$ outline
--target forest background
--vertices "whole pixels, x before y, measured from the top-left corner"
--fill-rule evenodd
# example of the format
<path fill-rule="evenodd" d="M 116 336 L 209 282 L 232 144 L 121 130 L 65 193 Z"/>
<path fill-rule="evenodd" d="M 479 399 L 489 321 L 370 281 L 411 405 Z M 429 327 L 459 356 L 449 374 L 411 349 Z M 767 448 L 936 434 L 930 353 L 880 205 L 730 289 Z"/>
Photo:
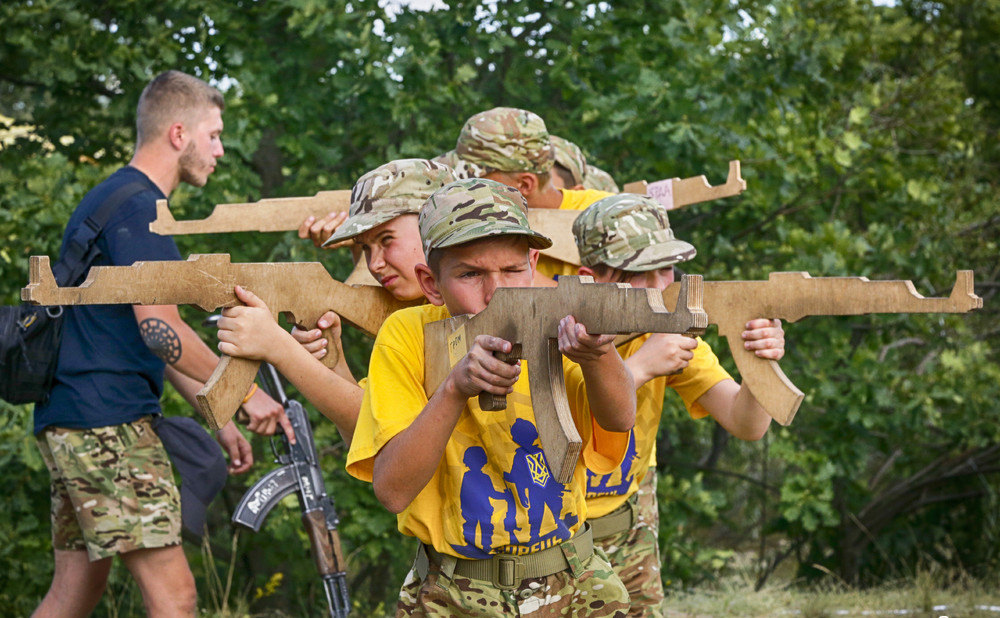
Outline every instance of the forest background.
<path fill-rule="evenodd" d="M 392 158 L 434 156 L 452 148 L 462 123 L 470 114 L 502 104 L 540 113 L 553 133 L 577 142 L 593 162 L 623 182 L 707 174 L 713 184 L 723 182 L 729 159 L 741 159 L 748 190 L 740 197 L 685 208 L 670 215 L 677 234 L 700 249 L 688 270 L 711 279 L 760 279 L 774 270 L 912 280 L 924 296 L 948 294 L 957 269 L 973 269 L 985 309 L 972 315 L 812 318 L 788 325 L 784 371 L 807 395 L 793 425 L 773 429 L 757 444 L 734 441 L 710 421 L 692 422 L 676 399 L 668 399 L 659 440 L 659 489 L 664 582 L 673 591 L 710 587 L 739 557 L 748 558 L 756 586 L 806 584 L 827 578 L 861 587 L 912 576 L 928 564 L 995 582 L 1000 571 L 1000 448 L 997 295 L 1000 210 L 1000 1 L 743 0 L 450 2 L 427 11 L 377 0 L 231 1 L 7 0 L 0 7 L 0 298 L 12 305 L 26 281 L 28 255 L 55 255 L 67 217 L 84 193 L 131 157 L 136 97 L 152 75 L 173 67 L 211 80 L 226 92 L 225 157 L 203 191 L 183 186 L 171 199 L 178 218 L 205 217 L 214 204 L 349 188 L 360 174 Z M 227 599 L 243 599 L 252 611 L 321 616 L 324 601 L 293 497 L 273 512 L 261 533 L 235 536 L 229 513 L 247 485 L 272 467 L 266 440 L 254 439 L 257 465 L 248 476 L 232 478 L 210 514 L 210 549 L 188 546 L 204 603 L 224 604 L 226 577 L 233 576 Z M 30 435 L 31 408 L 0 406 L 0 612 L 26 616 L 44 593 L 51 577 L 48 477 Z M 329 490 L 338 504 L 356 610 L 364 616 L 390 607 L 414 552 L 368 487 L 343 472 L 345 450 L 331 424 L 311 411 Z M 230 252 L 236 261 L 323 261 L 338 278 L 350 271 L 347 253 L 320 251 L 289 233 L 177 237 L 182 253 Z M 346 345 L 357 375 L 364 375 L 370 340 L 349 332 Z M 128 578 L 120 576 L 102 612 L 119 616 Z M 168 414 L 194 414 L 172 390 L 163 403 Z M 731 371 L 726 342 L 707 337 Z M 187 308 L 192 324 L 204 316 Z"/>

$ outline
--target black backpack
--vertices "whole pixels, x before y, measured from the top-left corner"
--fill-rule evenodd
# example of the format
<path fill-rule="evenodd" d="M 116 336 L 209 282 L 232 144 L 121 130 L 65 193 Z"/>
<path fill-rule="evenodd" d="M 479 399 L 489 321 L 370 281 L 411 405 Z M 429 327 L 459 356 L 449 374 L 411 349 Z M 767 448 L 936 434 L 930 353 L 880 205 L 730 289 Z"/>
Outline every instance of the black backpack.
<path fill-rule="evenodd" d="M 0 398 L 12 404 L 44 403 L 48 398 L 57 365 L 63 322 L 63 307 L 46 307 L 23 304 L 19 306 L 0 306 Z M 111 216 L 126 201 L 150 187 L 146 182 L 134 181 L 119 188 L 81 224 L 67 244 L 65 253 L 53 267 L 54 280 L 61 286 L 77 284 L 83 275 L 101 254 L 95 243 Z"/>

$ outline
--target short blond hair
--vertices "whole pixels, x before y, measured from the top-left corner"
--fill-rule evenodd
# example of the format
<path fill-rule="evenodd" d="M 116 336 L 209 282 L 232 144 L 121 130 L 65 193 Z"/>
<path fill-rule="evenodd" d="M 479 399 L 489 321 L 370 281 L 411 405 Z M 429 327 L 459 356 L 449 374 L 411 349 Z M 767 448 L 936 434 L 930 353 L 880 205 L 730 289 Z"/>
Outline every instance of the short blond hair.
<path fill-rule="evenodd" d="M 178 121 L 187 122 L 192 121 L 191 114 L 211 106 L 224 110 L 225 103 L 221 92 L 201 79 L 176 70 L 168 70 L 155 77 L 144 89 L 138 102 L 136 120 L 137 137 L 136 142 L 138 147 L 162 132 L 171 124 Z"/>

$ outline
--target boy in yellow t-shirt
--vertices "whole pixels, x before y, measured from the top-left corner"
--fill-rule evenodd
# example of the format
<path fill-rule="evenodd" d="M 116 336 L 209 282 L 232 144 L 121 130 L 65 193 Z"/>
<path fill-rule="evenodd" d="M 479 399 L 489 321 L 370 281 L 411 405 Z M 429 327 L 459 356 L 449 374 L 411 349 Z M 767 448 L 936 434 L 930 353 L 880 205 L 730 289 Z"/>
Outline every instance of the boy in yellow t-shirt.
<path fill-rule="evenodd" d="M 567 315 L 560 324 L 560 350 L 573 362 L 567 386 L 574 420 L 585 444 L 571 482 L 562 485 L 551 475 L 540 447 L 528 389 L 529 367 L 505 364 L 492 353 L 511 350 L 509 341 L 481 335 L 434 393 L 424 392 L 424 324 L 452 316 L 483 311 L 497 287 L 530 287 L 537 249 L 549 246 L 551 240 L 529 229 L 523 197 L 516 190 L 489 180 L 469 179 L 451 183 L 433 194 L 420 213 L 419 224 L 427 262 L 417 266 L 418 279 L 430 304 L 397 311 L 385 322 L 376 339 L 369 370 L 369 382 L 347 464 L 349 474 L 372 483 L 377 498 L 397 516 L 400 531 L 421 541 L 418 557 L 402 589 L 396 615 L 591 615 L 624 615 L 628 608 L 627 592 L 602 556 L 593 551 L 584 496 L 587 466 L 606 474 L 620 463 L 634 419 L 634 384 L 609 335 L 593 335 Z M 508 396 L 508 409 L 484 413 L 473 396 L 483 391 Z"/>
<path fill-rule="evenodd" d="M 630 592 L 631 616 L 663 616 L 663 594 L 657 543 L 658 515 L 655 487 L 655 441 L 667 386 L 677 391 L 693 419 L 710 415 L 733 435 L 742 439 L 757 440 L 765 433 L 771 420 L 746 388 L 737 385 L 719 363 L 711 348 L 703 340 L 668 334 L 646 334 L 618 348 L 637 383 L 637 414 L 626 457 L 619 469 L 608 475 L 588 474 L 587 506 L 596 544 L 600 545 Z M 695 256 L 695 247 L 674 237 L 665 210 L 649 197 L 621 193 L 595 202 L 578 217 L 573 230 L 583 265 L 578 272 L 602 282 L 630 283 L 633 287 L 666 288 L 674 280 L 673 265 Z M 760 319 L 749 322 L 743 335 L 746 347 L 763 358 L 779 360 L 784 354 L 784 336 L 779 321 Z"/>
<path fill-rule="evenodd" d="M 345 221 L 332 215 L 318 224 L 315 231 L 322 232 L 330 220 L 338 226 L 334 234 L 323 236 L 328 244 L 352 238 L 363 250 L 369 269 L 378 281 L 398 300 L 413 301 L 423 298 L 413 267 L 424 259 L 416 219 L 420 208 L 433 191 L 453 181 L 453 171 L 445 165 L 422 159 L 404 159 L 389 162 L 361 176 L 352 191 L 349 217 Z M 232 356 L 266 361 L 275 366 L 319 411 L 336 424 L 346 443 L 350 443 L 363 396 L 362 386 L 355 381 L 346 363 L 340 343 L 340 319 L 330 311 L 318 321 L 319 328 L 306 331 L 293 329 L 291 336 L 273 318 L 264 303 L 249 290 L 237 287 L 237 295 L 246 305 L 224 310 L 219 323 L 219 350 Z M 340 360 L 333 372 L 318 361 L 326 355 L 328 342 L 319 330 L 330 328 L 334 334 Z"/>

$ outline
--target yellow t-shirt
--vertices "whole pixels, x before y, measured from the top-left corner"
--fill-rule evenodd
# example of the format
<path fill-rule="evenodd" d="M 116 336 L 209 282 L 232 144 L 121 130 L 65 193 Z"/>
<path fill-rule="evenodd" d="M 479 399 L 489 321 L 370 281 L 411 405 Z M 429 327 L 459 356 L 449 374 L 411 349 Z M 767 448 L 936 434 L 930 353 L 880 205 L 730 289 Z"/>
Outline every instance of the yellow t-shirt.
<path fill-rule="evenodd" d="M 608 514 L 620 506 L 638 490 L 638 486 L 649 468 L 656 465 L 655 456 L 656 437 L 664 403 L 665 389 L 669 387 L 674 389 L 680 396 L 691 417 L 696 419 L 706 417 L 709 413 L 695 401 L 720 381 L 731 378 L 707 343 L 698 338 L 698 344 L 688 365 L 680 374 L 658 377 L 645 383 L 637 391 L 636 423 L 630 434 L 628 450 L 621 465 L 610 474 L 604 475 L 588 472 L 587 503 L 589 517 L 596 518 Z M 650 335 L 646 334 L 619 347 L 619 352 L 623 359 L 636 353 Z"/>
<path fill-rule="evenodd" d="M 603 198 L 615 194 L 596 190 L 578 190 L 560 189 L 563 196 L 559 209 L 582 211 L 595 202 Z M 540 254 L 536 269 L 547 277 L 554 279 L 558 276 L 578 274 L 577 266 Z"/>
<path fill-rule="evenodd" d="M 598 442 L 592 439 L 594 425 L 588 406 L 579 401 L 581 372 L 576 364 L 567 361 L 563 363 L 570 408 L 583 441 L 583 454 L 568 485 L 557 483 L 547 466 L 540 446 L 528 386 L 530 368 L 525 364 L 505 411 L 483 412 L 476 397 L 470 399 L 447 443 L 440 464 L 429 482 L 398 517 L 398 528 L 404 534 L 414 536 L 444 554 L 469 558 L 485 558 L 495 553 L 523 554 L 544 549 L 571 537 L 586 518 L 586 465 L 606 474 L 619 466 L 626 449 L 629 433 L 610 434 Z M 429 401 L 424 388 L 424 324 L 449 317 L 446 308 L 426 305 L 399 310 L 386 320 L 377 336 L 370 362 L 369 379 L 347 461 L 347 471 L 360 480 L 371 481 L 375 457 L 381 448 L 416 419 Z"/>

